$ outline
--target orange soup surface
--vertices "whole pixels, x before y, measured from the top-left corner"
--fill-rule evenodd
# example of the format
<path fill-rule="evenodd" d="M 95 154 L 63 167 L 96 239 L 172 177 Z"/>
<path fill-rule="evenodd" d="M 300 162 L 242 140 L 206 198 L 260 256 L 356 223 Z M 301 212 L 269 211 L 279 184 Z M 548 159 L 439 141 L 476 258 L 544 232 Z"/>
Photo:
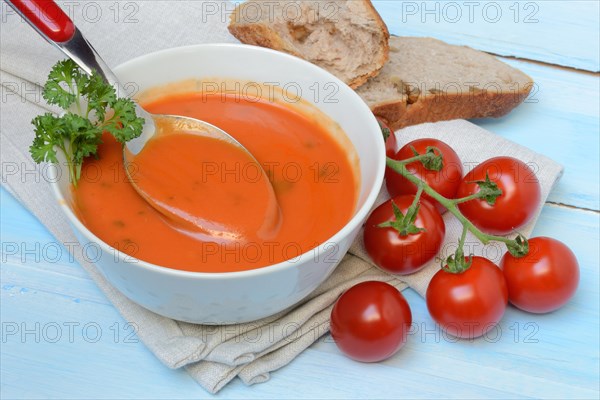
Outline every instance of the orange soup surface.
<path fill-rule="evenodd" d="M 356 204 L 358 181 L 346 151 L 316 118 L 302 113 L 293 106 L 261 101 L 250 101 L 223 94 L 186 93 L 167 96 L 144 106 L 151 113 L 189 116 L 206 121 L 228 132 L 250 151 L 266 172 L 273 187 L 280 210 L 276 229 L 261 229 L 263 220 L 268 219 L 264 182 L 257 178 L 257 170 L 235 151 L 228 152 L 227 146 L 205 139 L 176 134 L 149 143 L 137 158 L 130 172 L 139 184 L 151 183 L 150 177 L 160 177 L 152 195 L 169 204 L 206 213 L 201 218 L 224 223 L 215 225 L 231 235 L 208 235 L 191 232 L 174 225 L 140 196 L 128 181 L 123 167 L 121 146 L 111 136 L 105 135 L 98 151 L 98 158 L 89 158 L 84 162 L 81 179 L 74 193 L 75 208 L 79 218 L 98 237 L 120 251 L 150 263 L 176 269 L 201 272 L 230 272 L 255 269 L 294 258 L 326 241 L 350 220 Z M 225 189 L 216 192 L 214 185 Z"/>

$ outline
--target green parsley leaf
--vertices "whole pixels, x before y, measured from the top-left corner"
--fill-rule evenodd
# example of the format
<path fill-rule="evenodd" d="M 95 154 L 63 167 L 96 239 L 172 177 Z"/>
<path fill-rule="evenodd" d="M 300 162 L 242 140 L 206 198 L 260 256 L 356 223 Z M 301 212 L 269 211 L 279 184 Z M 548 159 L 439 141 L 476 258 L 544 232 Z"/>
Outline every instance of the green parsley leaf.
<path fill-rule="evenodd" d="M 65 60 L 57 63 L 52 69 L 44 86 L 43 97 L 49 104 L 58 105 L 66 111 L 61 117 L 48 113 L 38 116 L 32 120 L 36 137 L 30 147 L 30 152 L 35 162 L 58 162 L 57 151 L 61 151 L 66 158 L 72 183 L 75 187 L 80 177 L 81 167 L 85 158 L 96 154 L 104 131 L 112 134 L 119 142 L 124 143 L 140 135 L 143 129 L 144 119 L 137 117 L 134 101 L 124 98 L 117 98 L 115 88 L 108 84 L 95 70 L 90 77 L 71 60 Z"/>
<path fill-rule="evenodd" d="M 113 105 L 116 101 L 116 92 L 113 86 L 106 84 L 100 74 L 94 73 L 82 89 L 82 94 L 87 96 L 89 103 L 88 105 L 90 109 L 95 112 L 95 117 L 99 120 L 104 120 L 107 108 Z"/>
<path fill-rule="evenodd" d="M 48 76 L 46 84 L 44 85 L 43 94 L 44 99 L 50 104 L 59 106 L 64 109 L 68 109 L 77 99 L 78 92 L 86 80 L 86 76 L 79 68 L 74 61 L 68 59 L 57 63 L 52 69 Z"/>
<path fill-rule="evenodd" d="M 114 112 L 113 116 L 109 119 L 108 124 L 103 127 L 103 129 L 111 133 L 119 142 L 124 143 L 140 136 L 142 132 L 144 121 L 144 119 L 137 117 L 135 110 L 135 104 L 131 99 L 119 98 L 111 105 Z"/>
<path fill-rule="evenodd" d="M 46 161 L 54 163 L 58 163 L 55 147 L 62 145 L 62 134 L 61 119 L 50 113 L 45 113 L 45 114 L 35 117 L 32 122 L 34 126 L 35 137 L 33 143 L 30 147 L 30 152 L 35 162 L 40 163 Z"/>

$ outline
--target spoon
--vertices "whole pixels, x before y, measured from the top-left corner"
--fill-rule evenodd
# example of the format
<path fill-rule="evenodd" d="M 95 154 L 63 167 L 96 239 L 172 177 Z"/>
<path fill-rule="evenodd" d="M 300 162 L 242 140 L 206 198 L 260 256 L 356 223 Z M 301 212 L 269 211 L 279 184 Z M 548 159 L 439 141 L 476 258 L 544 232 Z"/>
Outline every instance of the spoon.
<path fill-rule="evenodd" d="M 184 229 L 197 233 L 204 237 L 240 239 L 239 235 L 231 234 L 234 228 L 226 222 L 209 220 L 185 210 L 155 199 L 139 186 L 129 173 L 136 168 L 128 168 L 147 143 L 162 132 L 177 132 L 207 137 L 220 140 L 232 145 L 238 150 L 245 153 L 248 161 L 257 165 L 262 174 L 262 180 L 267 200 L 263 211 L 261 226 L 255 226 L 259 236 L 265 238 L 272 236 L 279 226 L 280 218 L 280 211 L 273 188 L 264 169 L 246 148 L 234 138 L 219 128 L 204 121 L 183 116 L 150 114 L 136 102 L 136 115 L 145 119 L 142 133 L 138 138 L 128 141 L 123 149 L 123 156 L 125 171 L 134 189 L 154 208 L 170 220 Z M 127 93 L 116 76 L 71 20 L 53 0 L 4 0 L 46 40 L 60 50 L 71 59 L 90 76 L 94 70 L 116 89 L 118 93 Z"/>

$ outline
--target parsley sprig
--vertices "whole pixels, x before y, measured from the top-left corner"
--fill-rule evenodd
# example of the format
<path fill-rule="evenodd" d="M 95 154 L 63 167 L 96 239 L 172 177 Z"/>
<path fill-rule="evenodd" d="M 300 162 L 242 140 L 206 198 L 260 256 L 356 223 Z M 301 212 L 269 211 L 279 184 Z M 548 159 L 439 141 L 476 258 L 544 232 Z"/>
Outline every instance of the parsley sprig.
<path fill-rule="evenodd" d="M 52 69 L 44 86 L 43 97 L 50 104 L 58 106 L 66 111 L 61 117 L 48 112 L 31 120 L 35 130 L 35 138 L 29 150 L 35 162 L 45 162 L 58 163 L 57 151 L 61 151 L 65 156 L 69 172 L 70 180 L 76 188 L 81 175 L 81 167 L 85 158 L 96 154 L 103 132 L 108 132 L 122 144 L 141 135 L 144 122 L 143 118 L 137 117 L 133 101 L 126 98 L 118 98 L 114 87 L 104 81 L 96 71 L 90 76 L 80 69 L 72 60 L 68 59 L 57 63 Z"/>

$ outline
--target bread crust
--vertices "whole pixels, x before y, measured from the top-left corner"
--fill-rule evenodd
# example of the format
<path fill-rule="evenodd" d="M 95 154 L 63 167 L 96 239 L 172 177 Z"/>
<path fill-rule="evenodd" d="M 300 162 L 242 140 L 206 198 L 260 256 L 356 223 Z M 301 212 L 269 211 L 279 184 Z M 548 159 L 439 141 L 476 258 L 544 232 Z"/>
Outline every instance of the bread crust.
<path fill-rule="evenodd" d="M 399 93 L 397 98 L 375 103 L 369 103 L 374 114 L 383 119 L 394 130 L 409 126 L 427 122 L 433 122 L 456 119 L 467 119 L 493 117 L 499 117 L 508 113 L 522 102 L 529 95 L 533 82 L 528 76 L 531 83 L 522 87 L 518 92 L 512 91 L 499 92 L 482 90 L 459 93 L 454 92 L 442 93 L 424 93 L 415 100 L 404 94 Z M 259 22 L 253 23 L 245 23 L 238 17 L 243 4 L 236 8 L 232 15 L 228 29 L 234 36 L 244 43 L 262 46 L 286 52 L 299 57 L 304 58 L 296 49 L 267 24 Z M 368 11 L 375 19 L 376 23 L 383 33 L 382 54 L 381 59 L 374 62 L 372 71 L 363 75 L 352 77 L 347 84 L 355 90 L 369 80 L 377 77 L 390 57 L 390 35 L 387 27 L 375 9 L 370 0 L 360 0 L 365 4 Z M 349 49 L 347 54 L 351 55 L 353 49 Z M 422 38 L 426 40 L 435 40 L 428 38 Z"/>
<path fill-rule="evenodd" d="M 265 47 L 284 52 L 305 59 L 304 55 L 300 53 L 286 42 L 279 34 L 268 25 L 262 22 L 245 23 L 240 16 L 241 10 L 245 3 L 238 5 L 230 16 L 230 22 L 227 28 L 231 34 L 243 43 Z M 389 53 L 390 49 L 389 42 L 389 31 L 384 21 L 374 7 L 370 0 L 351 0 L 354 1 L 362 1 L 368 11 L 374 19 L 376 24 L 383 34 L 383 38 L 382 43 L 380 43 L 382 54 L 379 59 L 374 61 L 370 72 L 357 76 L 353 77 L 346 82 L 351 88 L 355 89 L 362 85 L 369 79 L 377 76 L 389 59 Z M 349 49 L 348 54 L 352 54 L 353 49 Z"/>
<path fill-rule="evenodd" d="M 238 24 L 227 26 L 230 33 L 243 43 L 279 50 L 296 56 L 300 56 L 294 50 L 285 44 L 281 37 L 267 26 L 261 23 L 256 23 L 254 24 L 246 24 L 242 25 Z M 231 17 L 233 19 L 233 13 Z"/>
<path fill-rule="evenodd" d="M 504 116 L 526 99 L 533 87 L 529 85 L 519 92 L 507 93 L 500 93 L 488 91 L 483 91 L 468 94 L 452 93 L 421 96 L 418 101 L 412 104 L 408 104 L 407 99 L 389 102 L 384 102 L 371 105 L 372 110 L 376 116 L 384 119 L 394 131 L 405 127 L 428 122 L 433 122 L 457 119 L 468 119 Z"/>
<path fill-rule="evenodd" d="M 376 77 L 380 73 L 385 64 L 389 59 L 390 46 L 389 43 L 390 34 L 387 26 L 372 4 L 371 0 L 362 0 L 375 18 L 377 24 L 384 33 L 384 41 L 381 45 L 383 46 L 383 54 L 382 59 L 377 62 L 375 69 L 372 72 L 356 77 L 347 84 L 353 89 L 355 89 L 366 83 L 369 78 Z"/>

